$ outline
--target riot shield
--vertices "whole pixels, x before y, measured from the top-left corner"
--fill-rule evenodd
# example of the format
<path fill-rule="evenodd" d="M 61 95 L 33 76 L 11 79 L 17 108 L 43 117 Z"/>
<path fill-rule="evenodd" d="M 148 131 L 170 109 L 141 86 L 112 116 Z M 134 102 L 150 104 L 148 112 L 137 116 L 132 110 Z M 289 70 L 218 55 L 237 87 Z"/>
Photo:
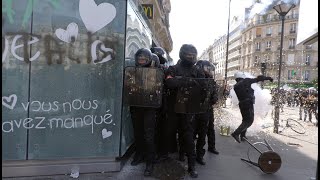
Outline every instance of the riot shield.
<path fill-rule="evenodd" d="M 162 70 L 158 68 L 134 67 L 125 67 L 124 90 L 124 99 L 126 104 L 130 106 L 147 107 L 152 107 L 156 108 L 160 107 L 162 103 L 163 83 L 164 75 Z"/>
<path fill-rule="evenodd" d="M 214 80 L 209 78 L 190 78 L 189 81 L 194 81 L 193 85 L 192 85 L 185 87 L 180 87 L 177 92 L 176 102 L 175 107 L 175 112 L 177 113 L 190 114 L 195 114 L 207 112 L 211 105 L 210 100 L 212 93 L 214 92 L 215 86 Z"/>

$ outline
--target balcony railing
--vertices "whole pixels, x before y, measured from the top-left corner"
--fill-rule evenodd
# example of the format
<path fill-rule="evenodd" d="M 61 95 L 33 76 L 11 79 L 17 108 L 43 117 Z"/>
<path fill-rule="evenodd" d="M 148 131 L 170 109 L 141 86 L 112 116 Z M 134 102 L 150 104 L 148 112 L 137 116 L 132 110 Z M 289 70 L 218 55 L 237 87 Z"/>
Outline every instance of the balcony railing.
<path fill-rule="evenodd" d="M 237 42 L 229 43 L 229 50 L 231 50 L 236 47 L 241 45 L 240 40 L 235 41 Z"/>
<path fill-rule="evenodd" d="M 291 45 L 290 44 L 289 49 L 295 49 L 295 46 Z"/>
<path fill-rule="evenodd" d="M 290 34 L 295 34 L 296 32 L 296 30 L 290 30 Z"/>
<path fill-rule="evenodd" d="M 230 53 L 228 59 L 231 59 L 237 56 L 238 56 L 242 55 L 237 51 L 233 51 L 235 52 Z"/>
<path fill-rule="evenodd" d="M 266 34 L 266 36 L 271 36 L 271 32 L 270 34 Z"/>
<path fill-rule="evenodd" d="M 239 66 L 240 65 L 240 61 L 238 60 L 228 63 L 228 67 L 230 68 L 232 67 Z"/>
<path fill-rule="evenodd" d="M 298 13 L 296 14 L 294 14 L 286 15 L 286 19 L 298 19 L 299 15 Z"/>
<path fill-rule="evenodd" d="M 268 51 L 271 51 L 271 48 L 267 48 L 264 50 Z"/>
<path fill-rule="evenodd" d="M 280 19 L 279 15 L 274 15 L 271 19 L 267 19 L 265 20 L 261 19 L 256 21 L 254 21 L 250 23 L 247 22 L 245 26 L 245 28 L 249 28 L 253 26 L 262 24 L 269 23 L 276 21 L 279 21 Z M 298 13 L 296 14 L 292 14 L 288 15 L 287 14 L 285 18 L 288 19 L 298 19 L 299 15 Z"/>
<path fill-rule="evenodd" d="M 305 49 L 312 49 L 312 45 L 307 45 L 306 44 Z"/>
<path fill-rule="evenodd" d="M 234 70 L 230 71 L 228 69 L 227 76 L 227 77 L 231 77 L 234 76 L 235 73 L 239 71 L 238 70 Z"/>
<path fill-rule="evenodd" d="M 260 20 L 256 21 L 256 24 L 263 24 L 265 22 L 263 20 Z"/>

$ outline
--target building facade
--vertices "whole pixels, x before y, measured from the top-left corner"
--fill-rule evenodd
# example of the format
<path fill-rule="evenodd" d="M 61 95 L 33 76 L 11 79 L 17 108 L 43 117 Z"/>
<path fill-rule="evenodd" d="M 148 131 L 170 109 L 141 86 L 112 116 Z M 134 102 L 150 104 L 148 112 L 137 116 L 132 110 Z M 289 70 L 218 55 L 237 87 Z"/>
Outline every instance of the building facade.
<path fill-rule="evenodd" d="M 241 70 L 249 72 L 255 75 L 262 74 L 273 77 L 278 77 L 280 54 L 281 22 L 276 11 L 271 9 L 262 15 L 255 14 L 253 18 L 246 21 L 244 30 L 242 32 L 242 63 Z M 290 11 L 286 16 L 284 23 L 284 33 L 281 72 L 281 77 L 280 81 L 284 83 L 291 84 L 311 83 L 313 80 L 318 78 L 318 47 L 317 43 L 310 45 L 296 45 L 297 35 L 297 30 L 299 11 L 299 5 L 298 5 Z M 274 78 L 276 82 L 278 78 Z"/>
<path fill-rule="evenodd" d="M 234 27 L 229 33 L 227 75 L 229 80 L 237 70 L 249 72 L 254 75 L 262 74 L 273 77 L 277 81 L 279 66 L 280 54 L 281 23 L 279 16 L 275 10 L 271 8 L 267 10 L 262 14 L 256 14 L 250 17 L 250 8 L 245 11 L 245 15 L 246 19 L 237 25 L 233 25 Z M 283 49 L 281 71 L 281 82 L 288 84 L 309 84 L 318 79 L 318 41 L 310 45 L 297 44 L 297 31 L 299 12 L 299 4 L 297 4 L 286 16 L 284 23 L 284 32 Z M 220 51 L 214 50 L 217 46 L 215 41 L 202 55 L 203 56 L 216 57 L 220 57 Z M 224 62 L 225 64 L 226 54 L 219 60 L 212 58 L 213 62 L 220 61 L 216 73 L 219 74 L 225 69 L 225 66 L 221 67 Z M 226 48 L 226 42 L 225 40 L 221 46 Z M 233 81 L 229 81 L 228 84 L 233 84 Z M 233 23 L 237 24 L 233 18 Z M 223 72 L 221 77 L 224 77 Z"/>
<path fill-rule="evenodd" d="M 224 79 L 225 71 L 225 62 L 226 58 L 225 54 L 226 48 L 226 35 L 224 35 L 214 40 L 213 44 L 208 47 L 201 55 L 199 59 L 204 60 L 208 60 L 215 65 L 215 78 L 219 80 L 223 80 Z"/>
<path fill-rule="evenodd" d="M 173 43 L 169 29 L 170 26 L 169 21 L 169 14 L 171 10 L 171 5 L 170 0 L 139 0 L 140 5 L 148 4 L 152 4 L 153 6 L 153 18 L 149 18 L 150 26 L 151 30 L 154 37 L 157 41 L 156 45 L 161 47 L 165 49 L 168 55 L 172 50 L 173 46 Z M 149 13 L 147 9 L 146 8 L 144 12 Z"/>
<path fill-rule="evenodd" d="M 231 80 L 236 72 L 240 70 L 241 60 L 242 40 L 242 32 L 243 26 L 242 22 L 244 22 L 236 17 L 232 19 L 231 26 L 231 30 L 229 34 L 228 53 L 227 70 L 227 78 L 228 84 L 232 84 L 235 82 Z"/>
<path fill-rule="evenodd" d="M 139 1 L 129 0 L 79 0 L 57 1 L 38 1 L 12 0 L 3 2 L 2 21 L 2 124 L 2 177 L 33 176 L 63 174 L 69 174 L 75 167 L 81 173 L 120 171 L 122 167 L 121 157 L 125 154 L 134 142 L 133 130 L 129 107 L 124 98 L 124 73 L 127 66 L 134 65 L 134 54 L 140 48 L 150 48 L 154 46 L 163 46 L 168 53 L 173 49 L 170 33 L 165 30 L 169 27 L 168 15 L 170 8 L 170 1 L 155 0 L 153 7 L 158 8 L 153 15 L 154 20 L 161 19 L 159 13 L 165 16 L 166 21 L 160 25 L 164 31 L 153 32 L 152 24 L 147 18 Z M 158 6 L 162 3 L 167 7 Z"/>

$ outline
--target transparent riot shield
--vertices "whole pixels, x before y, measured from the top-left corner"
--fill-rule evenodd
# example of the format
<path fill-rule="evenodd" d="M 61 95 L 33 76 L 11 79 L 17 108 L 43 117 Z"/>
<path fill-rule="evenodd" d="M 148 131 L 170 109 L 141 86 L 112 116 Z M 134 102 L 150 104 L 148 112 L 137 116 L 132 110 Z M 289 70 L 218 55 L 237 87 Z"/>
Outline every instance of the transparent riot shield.
<path fill-rule="evenodd" d="M 157 68 L 135 67 L 125 67 L 124 90 L 124 99 L 126 104 L 130 106 L 147 107 L 152 107 L 156 108 L 160 107 L 162 103 L 163 83 L 164 76 L 163 71 Z"/>
<path fill-rule="evenodd" d="M 180 87 L 178 90 L 176 99 L 175 110 L 176 113 L 191 114 L 195 114 L 207 112 L 209 108 L 211 105 L 210 100 L 211 96 L 215 89 L 215 84 L 213 79 L 205 78 L 191 78 L 187 81 L 194 81 L 191 86 L 184 87 Z"/>

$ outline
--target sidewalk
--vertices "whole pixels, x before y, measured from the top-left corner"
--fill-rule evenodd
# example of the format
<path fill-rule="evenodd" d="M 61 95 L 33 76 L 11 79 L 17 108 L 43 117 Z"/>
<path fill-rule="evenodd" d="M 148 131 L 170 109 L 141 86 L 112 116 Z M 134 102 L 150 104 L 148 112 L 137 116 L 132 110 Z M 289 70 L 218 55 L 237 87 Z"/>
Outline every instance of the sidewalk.
<path fill-rule="evenodd" d="M 307 133 L 303 135 L 295 134 L 289 131 L 283 135 L 275 134 L 270 132 L 270 128 L 266 128 L 259 132 L 249 133 L 248 139 L 251 143 L 262 142 L 265 138 L 276 152 L 280 155 L 282 162 L 280 170 L 273 174 L 264 174 L 259 168 L 244 162 L 239 159 L 241 158 L 248 159 L 247 154 L 249 148 L 249 156 L 252 161 L 257 162 L 258 156 L 258 152 L 254 149 L 246 142 L 238 143 L 230 136 L 221 136 L 216 121 L 216 146 L 220 154 L 216 155 L 206 152 L 204 158 L 206 162 L 204 166 L 197 164 L 196 169 L 199 175 L 198 180 L 236 180 L 240 179 L 249 180 L 310 180 L 315 177 L 318 152 L 318 128 L 309 123 L 302 122 L 307 129 Z M 143 175 L 145 164 L 140 164 L 137 166 L 130 166 L 131 156 L 120 172 L 110 173 L 82 174 L 77 178 L 80 180 L 115 180 L 152 180 L 157 179 L 152 177 L 146 179 Z M 57 176 L 20 178 L 6 178 L 4 179 L 29 180 L 33 179 L 40 180 L 58 180 L 73 179 L 68 175 L 61 175 Z M 220 109 L 224 114 L 224 118 L 239 119 L 239 112 L 235 109 L 229 107 Z M 175 161 L 179 165 L 186 170 L 187 166 L 186 162 L 182 163 Z M 259 145 L 255 145 L 262 151 L 266 150 L 266 147 Z M 181 179 L 189 180 L 191 179 L 187 173 Z M 171 154 L 172 159 L 175 159 L 179 156 L 176 154 Z M 162 179 L 168 180 L 172 179 L 168 173 L 167 177 Z M 281 117 L 285 118 L 290 115 L 284 113 Z M 290 110 L 290 108 L 286 108 L 286 112 Z M 289 112 L 297 112 L 294 109 Z M 154 168 L 159 168 L 159 164 Z"/>

